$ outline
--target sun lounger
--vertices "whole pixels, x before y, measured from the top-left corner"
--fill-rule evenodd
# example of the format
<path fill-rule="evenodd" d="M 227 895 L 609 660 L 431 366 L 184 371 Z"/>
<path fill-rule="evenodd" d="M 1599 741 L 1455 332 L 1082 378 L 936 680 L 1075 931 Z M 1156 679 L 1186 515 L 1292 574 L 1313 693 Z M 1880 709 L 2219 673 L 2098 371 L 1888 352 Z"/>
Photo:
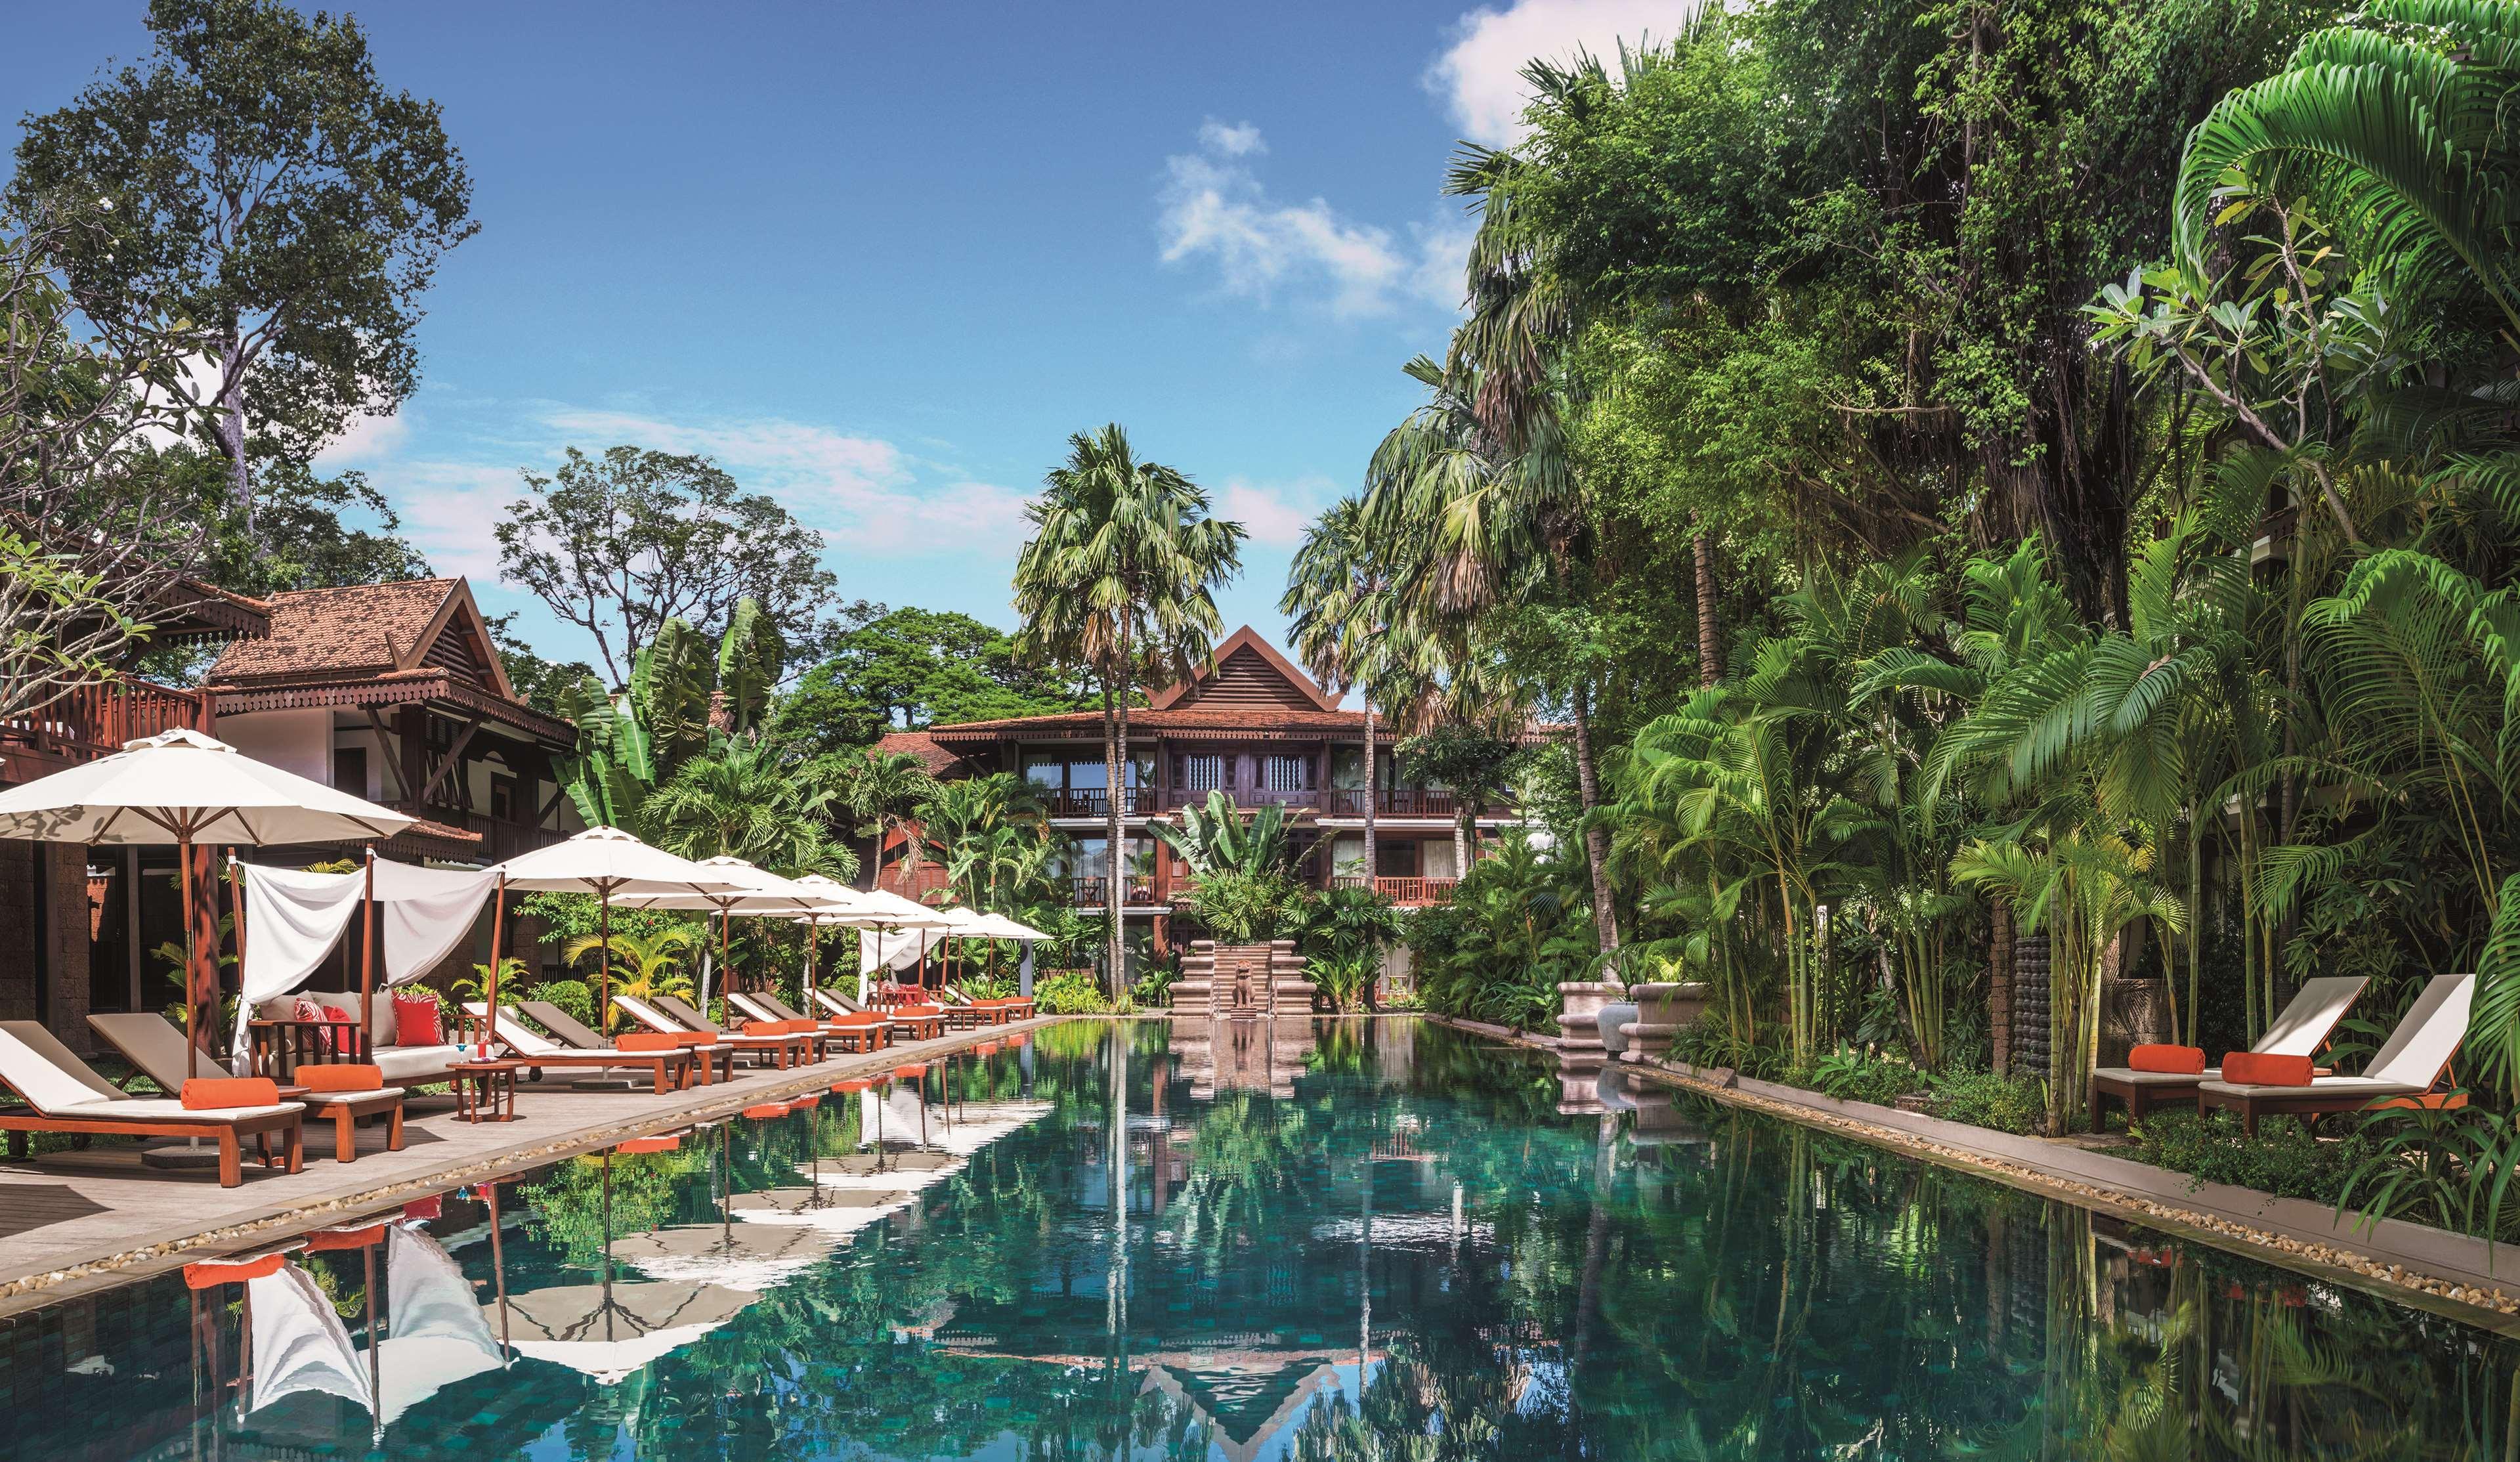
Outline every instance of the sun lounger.
<path fill-rule="evenodd" d="M 782 1070 L 801 1061 L 809 1062 L 821 1060 L 817 1035 L 813 1032 L 793 1031 L 782 1034 L 755 1033 L 745 1028 L 747 1020 L 736 1013 L 722 1026 L 711 1024 L 701 1011 L 676 996 L 661 996 L 651 1002 L 671 1018 L 698 1030 L 717 1029 L 723 1038 L 740 1050 L 774 1053 Z"/>
<path fill-rule="evenodd" d="M 241 1142 L 253 1136 L 266 1167 L 276 1165 L 269 1139 L 279 1135 L 287 1172 L 302 1169 L 302 1106 L 295 1102 L 218 1109 L 186 1109 L 178 1097 L 136 1098 L 118 1090 L 92 1070 L 38 1022 L 0 1022 L 0 1082 L 26 1102 L 26 1111 L 0 1112 L 0 1131 L 9 1132 L 12 1156 L 22 1156 L 26 1132 L 59 1132 L 75 1134 L 210 1138 L 216 1140 L 220 1185 L 232 1187 L 242 1183 Z"/>
<path fill-rule="evenodd" d="M 1006 1024 L 1012 1021 L 1029 1018 L 1033 1013 L 1034 1001 L 1024 997 L 991 997 L 973 998 L 952 984 L 940 984 L 937 988 L 947 1006 L 966 1006 L 982 1013 L 989 1024 Z"/>
<path fill-rule="evenodd" d="M 532 1068 L 628 1072 L 646 1071 L 652 1074 L 655 1094 L 667 1094 L 690 1077 L 695 1058 L 690 1050 L 621 1052 L 612 1050 L 578 1050 L 531 1030 L 516 1007 L 502 1004 L 496 1037 L 510 1058 L 528 1063 Z M 470 1030 L 487 1031 L 488 1010 L 485 1002 L 467 1002 L 463 1007 Z"/>
<path fill-rule="evenodd" d="M 2257 1085 L 2207 1079 L 2198 1088 L 2202 1108 L 2238 1111 L 2246 1131 L 2255 1133 L 2260 1117 L 2286 1115 L 2313 1121 L 2320 1115 L 2369 1109 L 2400 1108 L 2456 1108 L 2466 1105 L 2464 1092 L 2439 1090 L 2467 1029 L 2476 978 L 2472 973 L 2433 977 L 2362 1074 L 2318 1076 L 2307 1087 Z"/>
<path fill-rule="evenodd" d="M 832 991 L 818 986 L 813 992 L 814 997 L 836 1016 L 863 1014 L 876 1015 L 885 1020 L 892 1037 L 896 1039 L 920 1039 L 941 1033 L 944 1024 L 941 1011 L 931 1007 L 894 1007 L 887 1009 L 866 1010 Z M 905 1009 L 914 1009 L 914 1014 L 905 1018 L 901 1012 Z M 917 1014 L 917 1010 L 936 1010 L 931 1014 Z"/>
<path fill-rule="evenodd" d="M 823 1018 L 817 1023 L 826 1042 L 838 1045 L 846 1052 L 862 1054 L 882 1048 L 889 1040 L 889 1022 L 880 1016 L 870 1013 Z M 729 992 L 729 1002 L 762 1020 L 805 1021 L 813 1018 L 803 1016 L 775 996 L 761 993 Z"/>
<path fill-rule="evenodd" d="M 2308 980 L 2250 1051 L 2260 1055 L 2313 1056 L 2327 1044 L 2331 1033 L 2368 982 L 2363 977 L 2324 977 Z M 2196 1073 L 2144 1072 L 2117 1066 L 2093 1071 L 2092 1084 L 2096 1121 L 2099 1100 L 2113 1097 L 2126 1107 L 2131 1122 L 2138 1122 L 2156 1106 L 2195 1106 L 2202 1082 L 2221 1079 L 2219 1067 Z"/>
<path fill-rule="evenodd" d="M 553 1002 L 538 1000 L 521 1000 L 517 1006 L 546 1032 L 569 1048 L 584 1054 L 608 1054 L 616 1051 L 614 1046 Z M 713 1045 L 694 1045 L 685 1048 L 696 1058 L 695 1073 L 699 1085 L 711 1084 L 715 1072 L 716 1049 Z"/>
<path fill-rule="evenodd" d="M 167 1094 L 180 1096 L 189 1061 L 183 1032 L 162 1015 L 153 1012 L 88 1015 L 89 1027 Z M 311 1091 L 290 1097 L 305 1105 L 309 1117 L 334 1122 L 336 1161 L 345 1164 L 356 1160 L 356 1121 L 378 1116 L 386 1119 L 388 1152 L 403 1149 L 403 1087 L 381 1085 L 364 1089 Z M 295 1093 L 295 1083 L 279 1083 Z"/>
<path fill-rule="evenodd" d="M 685 1021 L 673 1016 L 658 1005 L 636 997 L 615 993 L 612 1004 L 648 1030 L 669 1034 L 706 1034 L 732 1050 L 771 1056 L 783 1069 L 791 1064 L 791 1053 L 802 1043 L 809 1046 L 812 1037 L 730 1035 L 719 1031 L 703 1020 Z"/>

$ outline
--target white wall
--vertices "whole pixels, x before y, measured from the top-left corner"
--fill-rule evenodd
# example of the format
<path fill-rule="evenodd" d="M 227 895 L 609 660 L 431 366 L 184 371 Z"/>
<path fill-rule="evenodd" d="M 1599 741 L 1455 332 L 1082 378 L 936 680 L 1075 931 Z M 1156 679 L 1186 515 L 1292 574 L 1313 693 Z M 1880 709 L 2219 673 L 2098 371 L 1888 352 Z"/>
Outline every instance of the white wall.
<path fill-rule="evenodd" d="M 330 786 L 332 779 L 333 710 L 320 708 L 256 711 L 217 717 L 214 735 L 250 757 Z"/>

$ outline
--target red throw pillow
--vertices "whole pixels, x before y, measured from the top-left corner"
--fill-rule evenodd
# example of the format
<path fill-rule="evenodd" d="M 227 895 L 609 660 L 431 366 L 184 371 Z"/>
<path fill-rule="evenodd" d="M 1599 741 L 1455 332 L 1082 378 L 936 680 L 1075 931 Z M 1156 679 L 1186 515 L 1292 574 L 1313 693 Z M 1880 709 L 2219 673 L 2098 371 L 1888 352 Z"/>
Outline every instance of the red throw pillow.
<path fill-rule="evenodd" d="M 2229 1083 L 2294 1087 L 2307 1087 L 2313 1084 L 2314 1075 L 2313 1061 L 2309 1056 L 2275 1055 L 2241 1052 L 2227 1053 L 2221 1068 L 2223 1080 Z"/>
<path fill-rule="evenodd" d="M 180 1094 L 181 1105 L 187 1110 L 211 1110 L 275 1105 L 279 1100 L 276 1081 L 262 1077 L 196 1077 L 184 1081 Z"/>
<path fill-rule="evenodd" d="M 384 1085 L 381 1068 L 368 1064 L 309 1063 L 300 1065 L 292 1074 L 292 1083 L 306 1088 L 311 1093 L 369 1092 L 380 1090 Z"/>
<path fill-rule="evenodd" d="M 330 1005 L 322 1007 L 322 1019 L 338 1024 L 319 1032 L 326 1051 L 356 1050 L 360 1044 L 356 1028 L 356 1019 L 348 1009 Z"/>
<path fill-rule="evenodd" d="M 406 1047 L 440 1045 L 444 1040 L 439 1002 L 432 996 L 396 996 L 392 997 L 395 1022 L 395 1045 Z"/>
<path fill-rule="evenodd" d="M 626 1031 L 616 1037 L 614 1043 L 616 1050 L 627 1053 L 642 1052 L 659 1052 L 680 1049 L 684 1042 L 675 1035 L 661 1032 Z"/>
<path fill-rule="evenodd" d="M 2182 1074 L 2201 1074 L 2205 1066 L 2205 1054 L 2201 1048 L 2167 1044 L 2138 1044 L 2130 1050 L 2128 1065 L 2136 1072 Z"/>
<path fill-rule="evenodd" d="M 309 997 L 299 996 L 292 1008 L 292 1019 L 296 1022 L 314 1025 L 313 1038 L 318 1051 L 329 1055 L 335 1051 L 335 1030 L 323 1024 L 328 1018 L 324 1007 Z"/>

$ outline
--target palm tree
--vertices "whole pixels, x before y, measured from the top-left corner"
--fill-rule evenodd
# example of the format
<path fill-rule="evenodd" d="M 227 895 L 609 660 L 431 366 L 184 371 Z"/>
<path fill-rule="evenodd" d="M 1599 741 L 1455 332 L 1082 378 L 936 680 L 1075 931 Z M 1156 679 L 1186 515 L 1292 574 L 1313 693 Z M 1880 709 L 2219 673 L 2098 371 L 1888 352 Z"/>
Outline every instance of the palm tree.
<path fill-rule="evenodd" d="M 1026 845 L 1040 848 L 1045 858 L 1057 836 L 1049 819 L 1049 809 L 1040 788 L 1014 773 L 1002 772 L 938 785 L 917 811 L 921 840 L 947 863 L 950 879 L 973 905 L 987 907 L 995 903 L 1001 873 L 1020 865 Z"/>
<path fill-rule="evenodd" d="M 1213 595 L 1239 571 L 1240 524 L 1214 519 L 1206 493 L 1177 469 L 1138 459 L 1122 428 L 1112 423 L 1097 434 L 1072 435 L 1066 462 L 1047 475 L 1044 495 L 1025 509 L 1035 532 L 1020 553 L 1014 578 L 1015 607 L 1023 621 L 1017 648 L 1032 659 L 1080 667 L 1095 676 L 1102 699 L 1105 751 L 1109 905 L 1107 975 L 1114 995 L 1126 987 L 1123 925 L 1128 710 L 1140 684 L 1156 674 L 1184 678 L 1208 656 L 1221 625 Z"/>
<path fill-rule="evenodd" d="M 694 993 L 691 982 L 683 968 L 685 956 L 697 940 L 692 929 L 668 926 L 645 935 L 616 931 L 608 935 L 585 935 L 572 939 L 563 947 L 563 959 L 572 966 L 598 950 L 608 950 L 612 963 L 612 990 L 642 1000 L 664 996 L 688 998 Z M 603 1029 L 609 1031 L 613 1014 L 609 1008 L 599 1014 Z"/>
<path fill-rule="evenodd" d="M 775 746 L 752 735 L 716 737 L 711 753 L 689 761 L 649 801 L 644 811 L 662 847 L 688 857 L 737 856 L 771 870 L 794 874 L 820 872 L 845 880 L 856 876 L 855 852 L 830 838 L 825 820 L 832 796 L 828 787 L 816 785 Z"/>
<path fill-rule="evenodd" d="M 892 835 L 914 820 L 918 808 L 935 794 L 939 784 L 915 755 L 899 753 L 886 754 L 871 750 L 856 757 L 834 757 L 817 765 L 832 801 L 857 820 L 856 834 L 871 839 L 878 883 L 882 853 Z M 913 871 L 918 867 L 922 849 L 919 839 L 906 839 L 904 856 Z"/>
<path fill-rule="evenodd" d="M 1376 719 L 1382 697 L 1393 693 L 1413 642 L 1419 639 L 1401 623 L 1392 564 L 1382 551 L 1392 540 L 1369 527 L 1361 500 L 1349 496 L 1326 511 L 1309 526 L 1291 564 L 1280 610 L 1290 616 L 1293 646 L 1308 669 L 1335 694 L 1357 689 L 1363 706 L 1365 781 L 1363 857 L 1369 889 L 1375 871 L 1379 781 Z"/>

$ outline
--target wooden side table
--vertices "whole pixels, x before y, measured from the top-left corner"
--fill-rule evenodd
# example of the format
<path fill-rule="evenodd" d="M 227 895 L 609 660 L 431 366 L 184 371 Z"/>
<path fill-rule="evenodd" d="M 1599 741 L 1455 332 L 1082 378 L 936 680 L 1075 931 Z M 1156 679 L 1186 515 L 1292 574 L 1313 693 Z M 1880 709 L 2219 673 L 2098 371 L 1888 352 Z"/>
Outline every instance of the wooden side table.
<path fill-rule="evenodd" d="M 508 1059 L 452 1063 L 448 1068 L 457 1099 L 459 1119 L 471 1122 L 515 1120 L 517 1071 L 528 1063 Z"/>

